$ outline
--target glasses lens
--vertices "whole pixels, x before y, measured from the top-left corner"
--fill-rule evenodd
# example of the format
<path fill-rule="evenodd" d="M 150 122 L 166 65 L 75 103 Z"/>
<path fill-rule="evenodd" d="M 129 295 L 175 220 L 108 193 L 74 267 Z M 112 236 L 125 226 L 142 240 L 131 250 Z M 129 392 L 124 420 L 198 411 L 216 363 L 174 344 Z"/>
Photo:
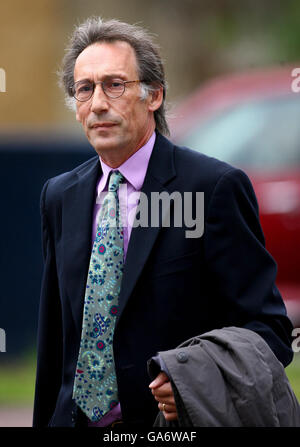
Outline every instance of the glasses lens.
<path fill-rule="evenodd" d="M 74 85 L 74 95 L 77 100 L 81 101 L 85 101 L 89 99 L 92 95 L 93 91 L 93 83 L 92 83 L 88 81 L 81 81 L 83 82 L 79 82 Z"/>
<path fill-rule="evenodd" d="M 103 82 L 103 88 L 106 94 L 110 97 L 115 98 L 121 96 L 124 92 L 125 86 L 123 81 L 119 80 L 108 80 Z"/>

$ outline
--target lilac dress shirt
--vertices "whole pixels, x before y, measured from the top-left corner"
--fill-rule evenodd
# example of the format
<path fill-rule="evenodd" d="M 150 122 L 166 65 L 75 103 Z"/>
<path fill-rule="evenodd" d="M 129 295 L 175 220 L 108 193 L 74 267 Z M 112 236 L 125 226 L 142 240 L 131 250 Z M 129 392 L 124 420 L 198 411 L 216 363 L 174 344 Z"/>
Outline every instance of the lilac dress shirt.
<path fill-rule="evenodd" d="M 105 196 L 102 192 L 107 191 L 108 185 L 108 178 L 111 171 L 118 170 L 124 177 L 127 186 L 126 211 L 120 206 L 120 210 L 124 225 L 123 231 L 124 233 L 124 262 L 126 257 L 127 251 L 133 223 L 132 217 L 134 216 L 138 202 L 138 194 L 132 196 L 130 201 L 128 198 L 132 193 L 140 192 L 144 181 L 150 157 L 152 152 L 156 137 L 155 131 L 153 134 L 144 146 L 143 146 L 121 165 L 117 168 L 113 169 L 104 163 L 99 156 L 103 173 L 97 185 L 97 196 L 96 203 L 94 207 L 92 235 L 92 243 L 94 241 L 97 229 L 97 224 L 99 212 Z M 120 403 L 102 418 L 97 422 L 88 422 L 88 426 L 93 426 L 104 427 L 109 425 L 114 421 L 122 418 Z M 120 200 L 120 205 L 125 201 Z"/>

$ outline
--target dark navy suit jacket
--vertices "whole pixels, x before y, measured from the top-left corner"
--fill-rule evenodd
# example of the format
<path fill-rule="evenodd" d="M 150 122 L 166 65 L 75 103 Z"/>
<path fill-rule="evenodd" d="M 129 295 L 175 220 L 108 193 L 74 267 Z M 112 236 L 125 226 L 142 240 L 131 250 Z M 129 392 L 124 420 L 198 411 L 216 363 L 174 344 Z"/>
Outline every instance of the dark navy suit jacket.
<path fill-rule="evenodd" d="M 277 265 L 265 248 L 263 234 L 259 221 L 257 201 L 251 184 L 245 173 L 225 163 L 188 149 L 175 146 L 158 133 L 142 189 L 149 198 L 151 192 L 204 192 L 204 232 L 201 238 L 186 238 L 186 227 L 137 227 L 132 229 L 123 276 L 114 339 L 114 352 L 120 402 L 124 421 L 128 423 L 152 425 L 157 414 L 157 404 L 148 387 L 150 381 L 147 371 L 147 360 L 160 351 L 173 349 L 185 340 L 216 328 L 235 326 L 252 329 L 261 335 L 285 367 L 292 360 L 291 339 L 292 327 L 279 292 L 275 285 Z M 97 180 L 101 174 L 100 159 L 96 156 L 73 170 L 49 180 L 44 186 L 41 197 L 44 268 L 39 315 L 37 372 L 34 417 L 34 426 L 77 426 L 81 414 L 72 398 L 73 383 L 80 342 L 84 296 L 91 246 L 92 219 Z M 171 224 L 173 209 L 171 203 Z"/>

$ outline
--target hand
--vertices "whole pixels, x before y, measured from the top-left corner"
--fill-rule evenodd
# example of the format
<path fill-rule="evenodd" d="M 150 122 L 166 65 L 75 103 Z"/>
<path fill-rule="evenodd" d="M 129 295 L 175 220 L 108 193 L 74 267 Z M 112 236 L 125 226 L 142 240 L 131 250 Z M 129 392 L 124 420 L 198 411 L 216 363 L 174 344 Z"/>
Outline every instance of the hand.
<path fill-rule="evenodd" d="M 159 410 L 162 411 L 164 416 L 167 421 L 177 420 L 178 416 L 172 387 L 168 377 L 164 372 L 160 372 L 153 382 L 150 383 L 149 387 L 155 399 L 159 402 L 158 405 Z"/>

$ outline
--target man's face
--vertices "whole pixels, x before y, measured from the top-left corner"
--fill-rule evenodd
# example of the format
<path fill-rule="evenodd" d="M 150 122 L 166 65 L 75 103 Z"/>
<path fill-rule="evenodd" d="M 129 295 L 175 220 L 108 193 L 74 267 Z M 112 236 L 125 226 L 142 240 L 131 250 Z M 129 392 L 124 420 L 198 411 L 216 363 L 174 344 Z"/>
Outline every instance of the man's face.
<path fill-rule="evenodd" d="M 126 85 L 125 92 L 121 97 L 114 99 L 108 97 L 104 94 L 101 84 L 96 85 L 92 98 L 85 102 L 76 101 L 77 105 L 76 119 L 81 122 L 88 139 L 97 152 L 105 161 L 118 158 L 120 162 L 124 161 L 144 143 L 145 135 L 149 138 L 155 127 L 153 112 L 160 106 L 161 101 L 151 95 L 142 102 L 140 98 L 140 83 L 131 83 Z M 96 43 L 86 48 L 77 58 L 74 70 L 74 82 L 87 79 L 95 82 L 110 79 L 117 79 L 125 81 L 139 80 L 135 51 L 127 42 L 117 41 L 112 43 Z"/>

